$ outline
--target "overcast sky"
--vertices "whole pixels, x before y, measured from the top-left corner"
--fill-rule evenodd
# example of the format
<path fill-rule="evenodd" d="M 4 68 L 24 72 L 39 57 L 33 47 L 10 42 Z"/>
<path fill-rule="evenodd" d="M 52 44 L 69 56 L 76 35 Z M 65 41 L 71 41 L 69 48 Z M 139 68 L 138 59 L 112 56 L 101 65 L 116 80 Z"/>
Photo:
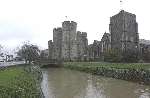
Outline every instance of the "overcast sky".
<path fill-rule="evenodd" d="M 101 40 L 101 38 L 104 32 L 109 32 L 109 23 L 110 17 L 118 13 L 122 7 L 125 11 L 127 11 L 136 14 L 137 18 L 137 21 L 139 25 L 139 32 L 140 38 L 150 40 L 150 10 L 149 12 L 150 6 L 150 0 L 123 0 L 123 3 L 121 8 L 120 5 L 120 0 L 0 0 L 0 44 L 10 49 L 12 49 L 16 47 L 25 41 L 29 41 L 32 43 L 39 45 L 40 47 L 44 49 L 48 47 L 47 43 L 52 37 L 53 32 L 52 32 L 54 27 L 60 27 L 63 21 L 68 20 L 77 22 L 78 24 L 77 30 L 80 31 L 87 32 L 88 34 L 89 43 L 92 43 L 94 39 L 95 40 Z M 69 17 L 66 19 L 65 16 Z"/>

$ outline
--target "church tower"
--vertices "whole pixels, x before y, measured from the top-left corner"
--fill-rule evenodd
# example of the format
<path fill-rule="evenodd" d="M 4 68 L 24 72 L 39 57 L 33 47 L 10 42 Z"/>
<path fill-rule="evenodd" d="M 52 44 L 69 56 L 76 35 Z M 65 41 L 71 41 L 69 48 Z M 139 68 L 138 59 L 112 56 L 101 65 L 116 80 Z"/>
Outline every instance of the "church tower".
<path fill-rule="evenodd" d="M 122 10 L 117 14 L 115 15 L 110 18 L 110 23 L 109 27 L 111 36 L 111 48 L 113 49 L 117 49 L 119 53 L 120 52 L 132 50 L 137 51 L 139 47 L 139 40 L 138 27 L 138 23 L 136 21 L 136 15 L 125 11 L 123 10 Z"/>

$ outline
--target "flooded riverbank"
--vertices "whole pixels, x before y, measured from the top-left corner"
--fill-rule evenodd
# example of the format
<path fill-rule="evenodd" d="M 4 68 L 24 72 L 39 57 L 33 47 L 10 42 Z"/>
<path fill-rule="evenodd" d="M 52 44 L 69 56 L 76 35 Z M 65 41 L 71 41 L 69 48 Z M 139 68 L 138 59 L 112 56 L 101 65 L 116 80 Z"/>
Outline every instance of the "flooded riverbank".
<path fill-rule="evenodd" d="M 115 79 L 103 77 L 101 76 L 92 75 L 87 73 L 61 68 L 49 68 L 47 69 L 43 69 L 43 78 L 42 87 L 44 94 L 46 98 L 150 98 L 150 86 L 143 85 L 137 84 L 139 83 L 134 83 L 122 80 Z"/>

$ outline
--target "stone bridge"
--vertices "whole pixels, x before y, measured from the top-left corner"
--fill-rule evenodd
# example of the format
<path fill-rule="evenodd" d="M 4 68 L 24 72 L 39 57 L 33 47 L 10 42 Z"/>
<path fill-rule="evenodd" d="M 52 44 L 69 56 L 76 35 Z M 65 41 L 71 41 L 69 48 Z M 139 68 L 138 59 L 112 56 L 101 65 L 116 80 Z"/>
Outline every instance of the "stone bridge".
<path fill-rule="evenodd" d="M 43 67 L 61 67 L 63 62 L 61 61 L 63 60 L 50 59 L 44 58 L 46 59 L 38 59 L 36 62 L 37 64 L 42 66 Z"/>

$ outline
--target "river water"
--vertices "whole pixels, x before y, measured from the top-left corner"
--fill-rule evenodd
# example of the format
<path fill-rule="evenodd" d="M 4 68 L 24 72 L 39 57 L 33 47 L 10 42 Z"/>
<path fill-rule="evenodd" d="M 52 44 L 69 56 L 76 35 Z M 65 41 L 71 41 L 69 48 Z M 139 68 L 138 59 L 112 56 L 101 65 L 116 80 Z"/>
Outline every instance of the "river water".
<path fill-rule="evenodd" d="M 143 85 L 139 85 L 141 84 L 116 79 L 93 75 L 86 73 L 73 70 L 66 69 L 62 68 L 50 68 L 46 69 L 43 69 L 43 80 L 41 86 L 42 84 L 42 89 L 46 98 L 150 98 L 150 86 Z"/>

